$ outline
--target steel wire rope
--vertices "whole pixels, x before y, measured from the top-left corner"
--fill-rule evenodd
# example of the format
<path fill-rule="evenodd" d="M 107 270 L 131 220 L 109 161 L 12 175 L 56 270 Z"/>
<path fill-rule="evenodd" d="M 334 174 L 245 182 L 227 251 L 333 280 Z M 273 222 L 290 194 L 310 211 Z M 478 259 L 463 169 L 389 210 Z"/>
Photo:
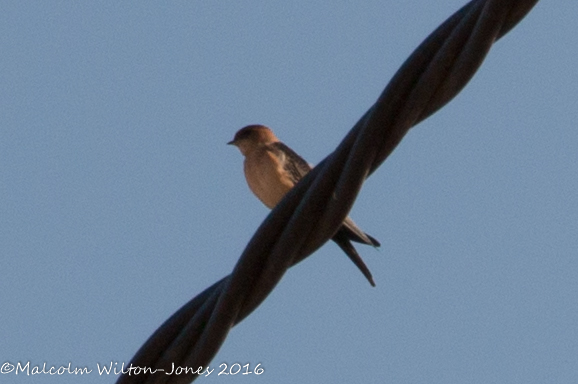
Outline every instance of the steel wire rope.
<path fill-rule="evenodd" d="M 231 274 L 217 282 L 189 301 L 159 327 L 134 356 L 129 366 L 170 370 L 173 364 L 185 367 L 207 366 L 224 341 L 230 329 L 245 318 L 265 299 L 289 268 L 310 255 L 333 236 L 349 212 L 364 181 L 391 153 L 410 129 L 442 107 L 458 94 L 476 72 L 494 42 L 513 28 L 532 8 L 539 0 L 473 0 L 452 15 L 424 40 L 399 69 L 375 103 L 354 126 L 337 148 L 300 181 L 269 214 L 249 242 Z M 154 374 L 146 373 L 120 375 L 117 384 L 154 383 L 189 383 L 199 376 Z"/>

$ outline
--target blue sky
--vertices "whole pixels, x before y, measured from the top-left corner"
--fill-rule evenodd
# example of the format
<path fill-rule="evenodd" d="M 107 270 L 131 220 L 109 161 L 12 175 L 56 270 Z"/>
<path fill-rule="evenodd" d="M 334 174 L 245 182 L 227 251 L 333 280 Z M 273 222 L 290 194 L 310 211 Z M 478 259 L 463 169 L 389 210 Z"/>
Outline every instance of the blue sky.
<path fill-rule="evenodd" d="M 112 383 L 117 377 L 96 374 L 97 363 L 126 362 L 157 327 L 189 299 L 231 271 L 242 250 L 268 211 L 249 191 L 243 178 L 241 153 L 225 145 L 240 127 L 252 123 L 269 124 L 281 139 L 313 164 L 324 158 L 369 107 L 404 60 L 423 39 L 464 2 L 419 0 L 408 2 L 318 3 L 304 2 L 73 2 L 4 2 L 0 16 L 0 280 L 0 362 L 29 362 L 33 365 L 87 367 L 94 372 L 84 377 L 41 375 L 33 378 L 8 374 L 1 379 L 11 383 Z M 335 382 L 402 383 L 511 383 L 576 382 L 578 378 L 578 183 L 577 76 L 578 39 L 575 26 L 578 4 L 568 1 L 541 2 L 513 31 L 496 44 L 476 76 L 450 104 L 412 130 L 382 167 L 367 181 L 351 213 L 357 224 L 382 242 L 381 250 L 358 246 L 378 285 L 373 289 L 332 242 L 288 272 L 272 294 L 251 316 L 234 328 L 212 364 L 262 364 L 264 375 L 209 376 L 205 382 L 331 383 Z"/>

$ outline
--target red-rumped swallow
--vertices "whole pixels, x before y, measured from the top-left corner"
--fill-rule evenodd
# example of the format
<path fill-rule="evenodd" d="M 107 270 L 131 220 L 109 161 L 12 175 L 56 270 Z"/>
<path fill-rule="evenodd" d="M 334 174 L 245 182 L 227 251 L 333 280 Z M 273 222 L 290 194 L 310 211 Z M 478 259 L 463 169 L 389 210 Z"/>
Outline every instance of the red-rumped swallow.
<path fill-rule="evenodd" d="M 291 149 L 279 140 L 269 128 L 261 125 L 250 125 L 241 129 L 235 134 L 234 139 L 227 144 L 237 146 L 244 157 L 244 172 L 249 187 L 259 200 L 270 209 L 274 208 L 290 189 L 294 187 L 302 177 L 306 175 L 312 168 L 307 162 Z M 332 239 L 346 254 L 365 276 L 372 286 L 376 286 L 368 268 L 350 241 L 379 247 L 380 243 L 376 239 L 365 233 L 348 217 L 347 217 Z"/>

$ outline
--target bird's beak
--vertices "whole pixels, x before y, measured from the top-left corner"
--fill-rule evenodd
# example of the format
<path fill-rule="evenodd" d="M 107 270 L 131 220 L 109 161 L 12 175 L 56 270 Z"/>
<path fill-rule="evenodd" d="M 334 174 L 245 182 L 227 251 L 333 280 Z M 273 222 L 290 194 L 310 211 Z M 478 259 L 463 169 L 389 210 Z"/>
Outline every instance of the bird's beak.
<path fill-rule="evenodd" d="M 228 141 L 227 145 L 236 145 L 235 140 L 233 140 L 229 142 Z"/>

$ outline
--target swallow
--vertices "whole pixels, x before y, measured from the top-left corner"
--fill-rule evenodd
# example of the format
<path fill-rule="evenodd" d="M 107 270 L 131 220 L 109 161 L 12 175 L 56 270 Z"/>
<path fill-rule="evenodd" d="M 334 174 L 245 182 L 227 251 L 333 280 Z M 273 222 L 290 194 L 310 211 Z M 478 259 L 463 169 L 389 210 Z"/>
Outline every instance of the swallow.
<path fill-rule="evenodd" d="M 247 183 L 250 189 L 262 203 L 270 209 L 274 208 L 287 192 L 293 188 L 312 168 L 305 160 L 277 138 L 270 128 L 262 125 L 250 125 L 241 129 L 235 134 L 234 139 L 226 144 L 236 146 L 244 157 L 244 172 Z M 371 285 L 376 287 L 370 271 L 354 247 L 351 241 L 379 247 L 380 243 L 373 237 L 365 233 L 353 222 L 351 218 L 347 217 L 332 239 L 345 253 L 364 275 Z"/>

